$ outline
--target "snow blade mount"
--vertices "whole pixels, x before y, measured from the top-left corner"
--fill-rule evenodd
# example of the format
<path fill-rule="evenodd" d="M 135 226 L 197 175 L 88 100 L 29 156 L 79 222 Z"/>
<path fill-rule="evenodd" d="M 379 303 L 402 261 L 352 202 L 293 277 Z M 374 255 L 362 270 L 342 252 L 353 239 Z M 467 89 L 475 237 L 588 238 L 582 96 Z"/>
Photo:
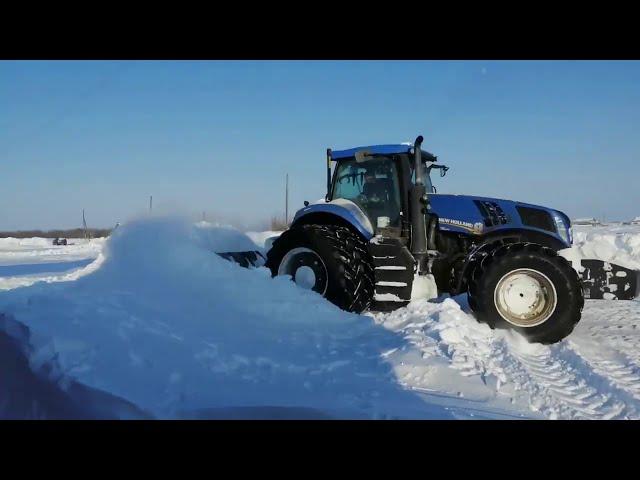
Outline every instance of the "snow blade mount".
<path fill-rule="evenodd" d="M 233 262 L 245 268 L 254 267 L 258 267 L 263 266 L 266 260 L 264 256 L 258 251 L 242 251 L 238 252 L 215 252 L 220 256 L 225 259 Z"/>
<path fill-rule="evenodd" d="M 629 269 L 606 261 L 591 259 L 581 260 L 581 265 L 583 269 L 581 273 L 584 295 L 585 299 L 631 300 L 640 295 L 640 271 Z"/>

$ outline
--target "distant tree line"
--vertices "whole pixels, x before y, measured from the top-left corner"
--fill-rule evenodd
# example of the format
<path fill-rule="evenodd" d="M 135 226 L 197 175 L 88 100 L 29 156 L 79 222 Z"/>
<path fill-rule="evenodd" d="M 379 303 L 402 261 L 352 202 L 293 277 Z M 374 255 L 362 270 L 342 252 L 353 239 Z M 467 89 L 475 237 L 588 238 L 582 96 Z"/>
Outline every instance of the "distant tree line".
<path fill-rule="evenodd" d="M 49 230 L 45 231 L 41 230 L 12 231 L 0 231 L 0 238 L 5 238 L 9 237 L 18 238 L 30 238 L 34 237 L 51 238 L 85 238 L 85 230 L 82 228 L 74 228 L 76 229 L 60 230 Z M 106 237 L 110 235 L 112 229 L 100 229 L 88 228 L 86 233 L 90 234 L 91 238 Z"/>

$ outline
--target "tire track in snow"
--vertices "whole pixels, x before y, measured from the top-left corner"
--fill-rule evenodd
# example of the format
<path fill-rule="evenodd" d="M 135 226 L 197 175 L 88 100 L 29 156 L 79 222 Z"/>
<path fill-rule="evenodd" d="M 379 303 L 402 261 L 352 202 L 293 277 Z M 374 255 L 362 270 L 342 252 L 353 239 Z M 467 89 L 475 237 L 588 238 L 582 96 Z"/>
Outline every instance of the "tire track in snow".
<path fill-rule="evenodd" d="M 626 393 L 618 388 L 591 368 L 590 364 L 573 352 L 564 342 L 550 347 L 539 345 L 531 346 L 539 348 L 539 353 L 520 352 L 518 347 L 509 349 L 512 356 L 520 361 L 529 374 L 530 382 L 542 388 L 532 397 L 534 405 L 542 399 L 544 409 L 550 418 L 599 419 L 638 418 L 638 410 Z"/>
<path fill-rule="evenodd" d="M 626 392 L 636 401 L 640 401 L 640 372 L 638 367 L 627 362 L 619 362 L 605 359 L 601 356 L 595 355 L 588 358 L 583 355 L 579 349 L 576 349 L 575 345 L 571 345 L 567 348 L 571 348 L 576 355 L 581 357 L 593 370 L 593 372 L 601 377 L 617 388 Z"/>
<path fill-rule="evenodd" d="M 575 354 L 583 359 L 593 370 L 597 374 L 607 380 L 610 384 L 627 393 L 631 398 L 630 403 L 635 403 L 636 412 L 640 410 L 640 338 L 638 334 L 638 326 L 640 322 L 640 302 L 592 301 L 587 303 L 582 320 L 574 335 L 568 338 L 567 345 Z"/>
<path fill-rule="evenodd" d="M 532 411 L 539 412 L 550 418 L 583 418 L 587 419 L 616 418 L 627 413 L 624 400 L 620 399 L 618 393 L 610 389 L 594 388 L 590 372 L 582 367 L 579 362 L 565 354 L 563 346 L 550 347 L 527 344 L 525 340 L 515 335 L 504 332 L 492 332 L 492 336 L 487 340 L 489 355 L 484 358 L 482 349 L 468 348 L 469 342 L 460 342 L 450 345 L 467 358 L 474 358 L 475 365 L 485 365 L 485 370 L 476 372 L 483 376 L 494 375 L 500 380 L 495 392 L 500 393 L 500 384 L 512 385 L 514 394 L 527 402 Z M 454 361 L 451 367 L 459 368 Z"/>
<path fill-rule="evenodd" d="M 486 386 L 494 388 L 496 397 L 511 397 L 511 402 L 522 405 L 549 418 L 576 419 L 601 419 L 640 418 L 640 373 L 633 360 L 623 363 L 591 357 L 587 358 L 568 340 L 552 346 L 527 343 L 522 336 L 509 332 L 490 330 L 488 326 L 478 324 L 472 316 L 467 314 L 451 299 L 438 303 L 416 302 L 399 311 L 377 315 L 375 320 L 391 329 L 401 332 L 409 343 L 422 352 L 422 367 L 427 367 L 437 359 L 446 359 L 453 370 L 465 377 L 478 377 Z M 402 383 L 412 388 L 425 388 L 424 382 L 410 376 L 403 376 Z"/>

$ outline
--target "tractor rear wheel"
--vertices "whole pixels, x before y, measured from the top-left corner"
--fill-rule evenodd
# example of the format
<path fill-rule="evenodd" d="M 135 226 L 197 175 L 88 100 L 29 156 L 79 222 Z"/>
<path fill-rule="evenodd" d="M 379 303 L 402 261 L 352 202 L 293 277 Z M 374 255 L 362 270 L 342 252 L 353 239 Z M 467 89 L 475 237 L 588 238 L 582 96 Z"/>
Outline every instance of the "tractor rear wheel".
<path fill-rule="evenodd" d="M 529 341 L 547 344 L 556 343 L 570 334 L 580 319 L 584 302 L 582 286 L 577 273 L 566 259 L 560 256 L 552 249 L 533 243 L 513 243 L 500 246 L 488 254 L 482 261 L 477 263 L 471 274 L 468 291 L 469 304 L 479 321 L 487 323 L 492 328 L 512 329 L 524 335 Z"/>
<path fill-rule="evenodd" d="M 373 261 L 367 249 L 366 243 L 356 234 L 346 227 L 327 225 L 312 225 L 293 226 L 275 240 L 267 255 L 266 265 L 271 271 L 272 275 L 289 275 L 295 283 L 302 287 L 316 291 L 343 310 L 359 313 L 367 309 L 372 301 L 374 292 L 374 276 Z"/>

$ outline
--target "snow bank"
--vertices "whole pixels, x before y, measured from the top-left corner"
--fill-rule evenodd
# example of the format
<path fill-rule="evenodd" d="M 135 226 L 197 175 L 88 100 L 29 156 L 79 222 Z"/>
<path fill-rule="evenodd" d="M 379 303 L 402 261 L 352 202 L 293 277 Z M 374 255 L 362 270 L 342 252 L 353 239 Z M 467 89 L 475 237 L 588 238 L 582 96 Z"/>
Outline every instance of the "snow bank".
<path fill-rule="evenodd" d="M 52 239 L 40 238 L 21 239 L 9 238 L 2 238 L 0 241 L 0 265 L 30 264 L 48 262 L 67 261 L 75 261 L 90 258 L 96 258 L 100 252 L 105 241 L 104 238 L 92 239 L 88 241 L 83 239 L 70 239 L 68 246 L 56 246 L 52 245 Z"/>
<path fill-rule="evenodd" d="M 640 269 L 640 226 L 630 225 L 623 226 L 595 227 L 574 227 L 574 247 L 562 251 L 563 256 L 572 261 L 575 269 L 579 265 L 579 261 L 584 258 L 592 258 L 615 263 L 627 268 Z"/>
<path fill-rule="evenodd" d="M 366 317 L 343 312 L 313 292 L 298 288 L 286 278 L 271 279 L 266 268 L 246 270 L 213 254 L 211 250 L 245 249 L 252 240 L 236 231 L 212 226 L 196 227 L 183 220 L 158 218 L 139 221 L 120 227 L 106 243 L 101 267 L 72 283 L 38 284 L 31 287 L 0 293 L 0 310 L 31 329 L 31 366 L 51 365 L 61 389 L 75 381 L 124 399 L 160 418 L 216 416 L 220 412 L 264 415 L 281 408 L 323 416 L 361 418 L 389 416 L 421 418 L 450 417 L 446 409 L 430 405 L 397 385 L 392 369 L 380 353 L 403 345 L 404 340 Z"/>
<path fill-rule="evenodd" d="M 37 247 L 47 247 L 52 245 L 53 239 L 35 237 L 31 238 L 19 238 L 8 237 L 4 238 L 0 238 L 0 249 L 6 249 L 12 247 L 30 247 L 28 248 Z"/>
<path fill-rule="evenodd" d="M 53 247 L 53 238 L 31 237 L 33 238 L 20 238 L 7 237 L 3 238 L 0 238 L 0 251 L 11 250 L 29 250 Z M 79 245 L 102 244 L 106 238 L 101 237 L 89 240 L 73 238 L 67 239 L 69 244 L 66 248 L 72 244 Z M 66 246 L 61 246 L 57 249 L 63 249 Z"/>

